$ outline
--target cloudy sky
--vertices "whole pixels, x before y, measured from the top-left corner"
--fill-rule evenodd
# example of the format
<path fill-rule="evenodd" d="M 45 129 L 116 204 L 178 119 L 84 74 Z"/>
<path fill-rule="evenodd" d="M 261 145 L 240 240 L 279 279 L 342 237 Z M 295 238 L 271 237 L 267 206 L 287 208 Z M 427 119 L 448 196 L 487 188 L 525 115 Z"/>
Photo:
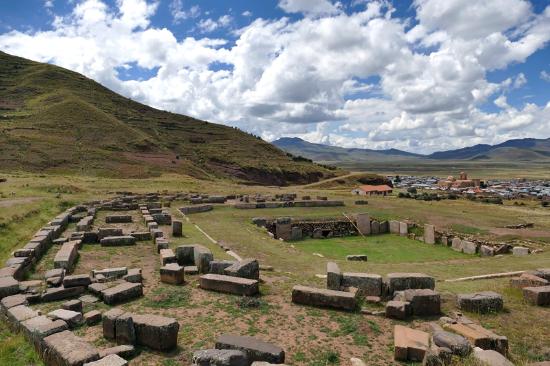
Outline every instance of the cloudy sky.
<path fill-rule="evenodd" d="M 550 0 L 341 0 L 20 0 L 0 2 L 0 50 L 35 60 L 56 64 L 81 73 L 126 96 L 155 107 L 241 128 L 270 140 L 285 136 L 298 136 L 310 141 L 350 147 L 396 148 L 423 153 L 485 143 L 497 143 L 512 138 L 531 137 L 550 138 Z"/>

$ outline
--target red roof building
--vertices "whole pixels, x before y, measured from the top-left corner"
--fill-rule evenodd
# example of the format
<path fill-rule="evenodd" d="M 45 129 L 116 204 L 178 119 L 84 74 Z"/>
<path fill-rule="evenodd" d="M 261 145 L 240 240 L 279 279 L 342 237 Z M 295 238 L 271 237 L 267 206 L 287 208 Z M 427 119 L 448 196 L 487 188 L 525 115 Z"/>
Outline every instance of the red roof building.
<path fill-rule="evenodd" d="M 359 195 L 382 195 L 387 196 L 385 195 L 391 194 L 393 189 L 387 185 L 364 185 L 359 187 L 352 190 L 352 194 Z"/>

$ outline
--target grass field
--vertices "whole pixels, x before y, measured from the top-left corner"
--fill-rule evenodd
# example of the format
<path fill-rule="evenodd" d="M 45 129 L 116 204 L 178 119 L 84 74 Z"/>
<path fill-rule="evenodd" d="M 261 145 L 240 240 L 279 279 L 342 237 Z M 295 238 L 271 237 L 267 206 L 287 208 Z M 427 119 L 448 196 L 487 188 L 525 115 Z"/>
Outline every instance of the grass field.
<path fill-rule="evenodd" d="M 315 275 L 325 273 L 327 260 L 335 260 L 343 271 L 385 274 L 392 272 L 424 272 L 437 278 L 436 288 L 442 295 L 444 313 L 455 311 L 455 298 L 457 293 L 491 289 L 503 294 L 506 311 L 497 315 L 466 314 L 510 340 L 510 358 L 518 365 L 550 359 L 550 324 L 549 309 L 526 305 L 518 291 L 510 289 L 507 279 L 446 283 L 446 279 L 497 272 L 550 267 L 550 252 L 542 239 L 539 244 L 544 253 L 521 258 L 514 257 L 488 258 L 459 254 L 447 248 L 432 246 L 393 235 L 307 240 L 289 243 L 271 239 L 264 230 L 250 223 L 253 217 L 342 217 L 343 213 L 367 212 L 379 219 L 413 219 L 419 223 L 430 222 L 438 226 L 495 239 L 511 235 L 500 230 L 502 226 L 520 221 L 535 222 L 535 228 L 514 232 L 515 238 L 532 240 L 550 237 L 550 211 L 527 201 L 525 206 L 515 206 L 510 202 L 497 206 L 463 200 L 431 202 L 398 199 L 394 197 L 370 198 L 368 206 L 355 206 L 347 191 L 309 189 L 302 187 L 287 188 L 235 186 L 222 181 L 201 181 L 173 176 L 142 180 L 125 180 L 19 174 L 8 176 L 8 182 L 0 184 L 0 257 L 7 258 L 13 249 L 24 245 L 37 229 L 68 206 L 78 202 L 112 196 L 117 191 L 151 192 L 158 191 L 190 191 L 214 193 L 270 193 L 293 192 L 314 196 L 318 194 L 345 200 L 347 207 L 240 210 L 217 206 L 213 211 L 189 216 L 190 222 L 184 221 L 185 238 L 172 238 L 171 247 L 186 243 L 199 243 L 210 247 L 217 259 L 231 258 L 199 231 L 197 225 L 215 239 L 223 241 L 242 257 L 256 257 L 262 264 L 274 266 L 274 272 L 262 272 L 260 307 L 247 309 L 236 297 L 203 291 L 197 288 L 197 276 L 187 276 L 187 285 L 176 287 L 158 283 L 159 261 L 151 243 L 140 243 L 137 247 L 105 248 L 94 245 L 84 246 L 75 273 L 87 273 L 93 268 L 115 266 L 138 266 L 144 270 L 144 298 L 122 305 L 126 310 L 177 317 L 181 325 L 178 350 L 165 355 L 144 351 L 132 361 L 132 365 L 173 365 L 188 364 L 193 350 L 212 346 L 217 335 L 226 332 L 254 335 L 285 347 L 290 365 L 347 365 L 350 357 L 360 357 L 370 365 L 394 365 L 392 358 L 392 329 L 395 322 L 385 318 L 291 305 L 290 290 L 296 284 L 324 287 L 324 281 Z M 0 365 L 39 365 L 40 361 L 27 342 L 7 329 L 4 322 L 0 322 Z M 100 348 L 110 345 L 101 335 L 101 327 L 84 327 L 75 331 Z M 37 278 L 50 267 L 54 252 L 50 250 L 30 277 Z M 370 257 L 367 263 L 345 261 L 345 255 L 364 251 Z M 406 324 L 426 330 L 425 319 L 415 319 Z M 99 212 L 95 225 L 102 225 L 106 212 Z M 45 313 L 61 304 L 39 305 Z M 174 202 L 171 209 L 174 216 L 182 203 Z M 105 310 L 104 305 L 93 305 L 100 310 Z M 466 364 L 458 360 L 455 365 Z"/>
<path fill-rule="evenodd" d="M 368 254 L 368 263 L 409 263 L 437 261 L 455 259 L 464 259 L 472 256 L 456 252 L 447 247 L 437 246 L 429 246 L 417 241 L 391 234 L 384 234 L 384 235 L 361 237 L 362 236 L 324 239 L 310 239 L 294 242 L 293 245 L 298 249 L 310 254 L 318 253 L 329 259 L 341 259 L 353 254 Z"/>

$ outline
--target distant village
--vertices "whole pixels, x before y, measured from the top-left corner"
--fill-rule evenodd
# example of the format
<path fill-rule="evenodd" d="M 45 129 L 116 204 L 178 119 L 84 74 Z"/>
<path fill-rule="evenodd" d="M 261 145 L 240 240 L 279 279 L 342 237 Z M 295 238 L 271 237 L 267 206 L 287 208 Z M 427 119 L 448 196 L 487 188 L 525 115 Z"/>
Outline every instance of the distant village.
<path fill-rule="evenodd" d="M 508 199 L 515 198 L 525 198 L 529 197 L 547 200 L 550 199 L 550 180 L 529 180 L 521 178 L 515 179 L 495 179 L 483 181 L 479 179 L 469 179 L 466 172 L 461 172 L 458 177 L 450 176 L 444 179 L 438 177 L 406 176 L 387 176 L 395 188 L 407 189 L 412 188 L 427 190 L 443 191 L 452 192 L 459 194 L 467 194 L 489 196 L 497 196 Z"/>

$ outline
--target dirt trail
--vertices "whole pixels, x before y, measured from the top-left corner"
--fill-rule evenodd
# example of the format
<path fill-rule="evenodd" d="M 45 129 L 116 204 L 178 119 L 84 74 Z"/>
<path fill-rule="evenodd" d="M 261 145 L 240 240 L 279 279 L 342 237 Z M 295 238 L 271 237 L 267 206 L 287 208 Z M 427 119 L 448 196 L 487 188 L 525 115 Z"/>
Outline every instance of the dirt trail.
<path fill-rule="evenodd" d="M 0 200 L 0 207 L 10 207 L 19 204 L 29 203 L 43 199 L 39 197 L 23 197 L 25 198 L 20 198 L 4 200 Z"/>

